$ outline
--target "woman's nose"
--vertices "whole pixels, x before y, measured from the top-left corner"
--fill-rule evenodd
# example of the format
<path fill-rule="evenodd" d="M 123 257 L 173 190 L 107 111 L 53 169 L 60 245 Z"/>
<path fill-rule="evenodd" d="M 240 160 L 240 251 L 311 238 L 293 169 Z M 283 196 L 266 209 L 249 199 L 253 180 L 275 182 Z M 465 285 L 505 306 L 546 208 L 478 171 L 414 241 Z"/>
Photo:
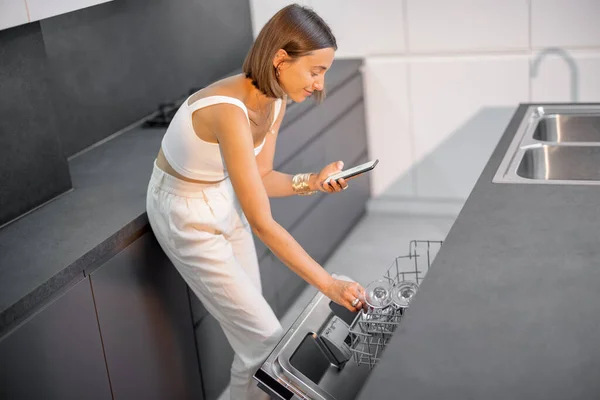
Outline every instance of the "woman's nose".
<path fill-rule="evenodd" d="M 323 90 L 324 84 L 324 82 L 319 80 L 315 80 L 313 84 L 313 88 L 320 91 Z"/>

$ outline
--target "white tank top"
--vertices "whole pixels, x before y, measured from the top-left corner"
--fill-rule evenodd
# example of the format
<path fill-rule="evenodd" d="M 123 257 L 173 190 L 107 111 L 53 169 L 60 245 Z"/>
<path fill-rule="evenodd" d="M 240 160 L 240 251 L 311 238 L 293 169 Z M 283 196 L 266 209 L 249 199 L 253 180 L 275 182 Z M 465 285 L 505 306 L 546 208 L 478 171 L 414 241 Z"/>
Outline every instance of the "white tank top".
<path fill-rule="evenodd" d="M 209 96 L 188 104 L 189 97 L 179 108 L 169 125 L 161 143 L 163 154 L 173 169 L 180 174 L 190 179 L 210 181 L 220 181 L 228 176 L 218 143 L 207 142 L 197 136 L 192 126 L 192 115 L 195 110 L 217 104 L 226 103 L 238 106 L 243 110 L 250 124 L 247 109 L 243 102 L 238 99 L 227 96 Z M 282 100 L 278 99 L 275 103 L 275 108 L 272 127 L 277 118 L 281 108 Z M 266 135 L 264 141 L 254 149 L 255 156 L 259 154 L 263 147 L 266 139 Z"/>

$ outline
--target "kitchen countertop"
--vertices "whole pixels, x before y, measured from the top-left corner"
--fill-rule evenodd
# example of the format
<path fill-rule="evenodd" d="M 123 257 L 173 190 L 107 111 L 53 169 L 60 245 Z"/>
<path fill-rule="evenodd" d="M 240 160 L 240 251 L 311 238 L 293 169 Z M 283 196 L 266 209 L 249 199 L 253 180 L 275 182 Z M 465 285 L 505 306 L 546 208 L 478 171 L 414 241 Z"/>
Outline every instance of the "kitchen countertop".
<path fill-rule="evenodd" d="M 357 399 L 543 399 L 590 399 L 600 397 L 600 240 L 600 186 L 492 183 L 492 179 L 528 106 L 524 103 L 517 110 L 459 215 L 410 307 Z"/>
<path fill-rule="evenodd" d="M 105 143 L 93 148 L 74 158 L 69 163 L 74 190 L 70 191 L 0 230 L 0 334 L 41 306 L 56 293 L 74 281 L 79 280 L 130 243 L 149 227 L 145 209 L 146 188 L 165 128 L 151 129 L 134 128 Z M 327 87 L 330 93 L 357 74 L 362 60 L 336 60 L 327 75 Z M 284 127 L 315 106 L 311 100 L 289 106 L 283 123 Z"/>

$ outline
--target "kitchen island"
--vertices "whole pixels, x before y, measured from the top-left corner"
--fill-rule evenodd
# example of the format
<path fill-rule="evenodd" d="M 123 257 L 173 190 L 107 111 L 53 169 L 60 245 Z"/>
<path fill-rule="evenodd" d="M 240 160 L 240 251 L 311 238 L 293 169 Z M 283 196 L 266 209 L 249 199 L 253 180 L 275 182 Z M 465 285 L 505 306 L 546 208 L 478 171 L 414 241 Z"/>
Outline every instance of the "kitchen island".
<path fill-rule="evenodd" d="M 376 399 L 591 399 L 600 397 L 600 228 L 600 185 L 586 185 L 492 183 L 493 178 L 529 106 L 524 104 L 518 108 L 447 237 L 429 272 L 376 367 L 358 396 L 359 400 Z"/>

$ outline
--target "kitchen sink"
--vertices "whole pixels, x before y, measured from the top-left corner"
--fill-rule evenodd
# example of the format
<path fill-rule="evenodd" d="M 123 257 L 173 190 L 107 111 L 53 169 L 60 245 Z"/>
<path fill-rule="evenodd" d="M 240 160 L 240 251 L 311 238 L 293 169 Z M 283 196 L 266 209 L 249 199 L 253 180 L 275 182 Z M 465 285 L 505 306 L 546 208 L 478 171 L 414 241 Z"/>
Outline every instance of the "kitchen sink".
<path fill-rule="evenodd" d="M 539 122 L 533 134 L 533 139 L 540 141 L 557 143 L 580 142 L 595 142 L 600 143 L 600 115 L 562 115 L 552 115 L 542 118 Z"/>
<path fill-rule="evenodd" d="M 562 180 L 585 181 L 600 181 L 600 147 L 592 146 L 548 146 L 546 145 L 541 147 L 526 149 L 517 170 L 518 176 L 528 179 L 539 180 Z"/>
<path fill-rule="evenodd" d="M 529 106 L 509 146 L 493 179 L 494 183 L 554 184 L 589 185 L 600 185 L 600 105 L 558 105 L 554 106 Z"/>

